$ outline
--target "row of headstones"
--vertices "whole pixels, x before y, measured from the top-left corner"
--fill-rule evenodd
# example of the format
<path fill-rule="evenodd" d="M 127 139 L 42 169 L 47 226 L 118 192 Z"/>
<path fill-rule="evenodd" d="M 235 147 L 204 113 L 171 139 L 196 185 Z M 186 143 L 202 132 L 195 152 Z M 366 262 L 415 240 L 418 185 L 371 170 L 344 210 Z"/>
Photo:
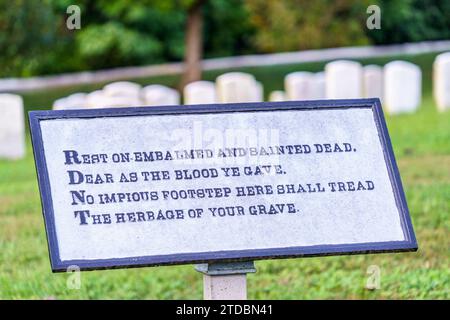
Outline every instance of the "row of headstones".
<path fill-rule="evenodd" d="M 338 60 L 326 64 L 324 72 L 315 73 L 307 72 L 294 72 L 287 75 L 284 81 L 284 91 L 273 91 L 268 98 L 273 101 L 306 100 L 331 99 L 380 98 L 387 112 L 391 114 L 396 114 L 406 112 L 413 112 L 419 107 L 421 100 L 421 71 L 419 67 L 411 63 L 403 61 L 392 61 L 383 67 L 372 65 L 363 66 L 358 62 L 343 60 Z"/>
<path fill-rule="evenodd" d="M 416 111 L 421 102 L 422 90 L 422 73 L 418 66 L 406 61 L 391 61 L 383 67 L 372 65 L 363 66 L 357 62 L 344 60 L 338 60 L 326 64 L 324 72 L 315 73 L 307 72 L 294 72 L 287 75 L 284 81 L 284 91 L 273 91 L 269 96 L 270 101 L 308 100 L 327 99 L 345 99 L 368 98 L 376 97 L 381 99 L 386 111 L 391 114 L 396 114 Z M 450 51 L 437 56 L 433 65 L 433 94 L 438 110 L 443 111 L 450 109 Z"/>
<path fill-rule="evenodd" d="M 409 112 L 416 110 L 420 103 L 421 95 L 421 72 L 419 67 L 405 61 L 393 61 L 383 67 L 369 66 L 363 67 L 358 63 L 350 61 L 335 61 L 326 65 L 324 73 L 293 72 L 285 77 L 285 91 L 274 91 L 269 96 L 270 101 L 329 99 L 344 99 L 368 97 L 378 97 L 382 99 L 387 111 L 391 113 Z M 88 94 L 77 93 L 55 101 L 53 109 L 72 109 L 151 105 L 180 105 L 180 95 L 176 90 L 160 85 L 151 85 L 143 88 L 139 85 L 131 82 L 122 81 L 106 85 L 103 89 Z M 183 90 L 184 104 L 230 103 L 243 102 L 263 102 L 263 87 L 252 75 L 239 72 L 230 72 L 217 77 L 216 82 L 199 81 L 188 84 Z M 16 159 L 25 156 L 25 134 L 23 104 L 22 98 L 17 94 L 0 94 L 0 158 Z M 437 55 L 433 67 L 433 93 L 438 109 L 442 111 L 450 109 L 450 52 Z"/>
<path fill-rule="evenodd" d="M 65 110 L 87 108 L 106 108 L 111 107 L 140 106 L 175 105 L 179 104 L 179 95 L 177 91 L 168 87 L 160 85 L 150 85 L 144 88 L 135 83 L 126 81 L 121 81 L 108 84 L 101 90 L 97 90 L 90 93 L 76 93 L 64 98 L 56 100 L 53 104 L 53 109 L 58 110 Z"/>
<path fill-rule="evenodd" d="M 87 108 L 123 107 L 126 106 L 148 106 L 179 105 L 181 100 L 178 91 L 162 85 L 150 85 L 143 88 L 138 84 L 126 81 L 121 81 L 108 84 L 101 89 L 88 94 L 84 93 L 76 93 L 64 98 L 56 100 L 53 105 L 53 109 L 58 110 L 63 110 Z M 259 102 L 263 101 L 263 88 L 261 83 L 255 80 L 253 76 L 249 74 L 238 72 L 231 72 L 218 77 L 215 83 L 208 81 L 198 81 L 188 84 L 183 91 L 184 104 L 230 103 L 237 102 Z"/>
<path fill-rule="evenodd" d="M 310 100 L 325 99 L 345 99 L 378 97 L 382 100 L 387 112 L 393 114 L 415 111 L 421 103 L 422 75 L 419 67 L 406 61 L 393 61 L 382 67 L 374 65 L 363 66 L 355 61 L 337 60 L 327 64 L 324 72 L 315 73 L 307 72 L 294 72 L 287 75 L 284 81 L 284 91 L 272 91 L 269 96 L 269 101 Z M 180 104 L 180 95 L 176 90 L 160 85 L 152 85 L 142 88 L 137 84 L 123 81 L 109 84 L 102 89 L 89 94 L 79 93 L 55 101 L 53 109 L 97 108 L 107 107 L 136 106 L 176 105 Z M 184 104 L 249 102 L 263 102 L 263 87 L 252 75 L 240 72 L 231 72 L 219 76 L 215 83 L 207 81 L 199 81 L 188 84 L 183 90 Z M 434 66 L 434 94 L 439 110 L 450 108 L 450 100 L 448 86 L 450 52 L 437 56 Z"/>
<path fill-rule="evenodd" d="M 149 106 L 180 105 L 180 96 L 177 90 L 161 85 L 150 85 L 143 88 L 138 84 L 126 81 L 119 81 L 104 86 L 102 90 L 98 90 L 90 93 L 76 93 L 54 101 L 52 109 L 59 110 L 138 106 Z M 192 104 L 247 102 L 254 102 L 263 101 L 263 89 L 261 83 L 257 82 L 252 75 L 237 72 L 221 75 L 217 80 L 217 91 L 214 82 L 199 81 L 188 84 L 184 89 L 184 104 Z M 25 134 L 23 101 L 21 96 L 13 94 L 0 94 L 0 158 L 15 159 L 22 158 L 25 154 Z"/>

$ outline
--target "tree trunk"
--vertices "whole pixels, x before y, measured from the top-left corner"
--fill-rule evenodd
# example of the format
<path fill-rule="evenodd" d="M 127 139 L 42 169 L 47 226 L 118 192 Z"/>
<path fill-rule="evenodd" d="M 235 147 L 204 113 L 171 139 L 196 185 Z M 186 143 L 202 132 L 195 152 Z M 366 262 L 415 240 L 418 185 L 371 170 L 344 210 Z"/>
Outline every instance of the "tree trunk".
<path fill-rule="evenodd" d="M 184 72 L 182 82 L 182 87 L 191 82 L 201 80 L 202 72 L 201 62 L 202 58 L 203 32 L 203 16 L 202 7 L 205 1 L 206 0 L 198 0 L 189 8 L 186 26 L 185 43 Z"/>

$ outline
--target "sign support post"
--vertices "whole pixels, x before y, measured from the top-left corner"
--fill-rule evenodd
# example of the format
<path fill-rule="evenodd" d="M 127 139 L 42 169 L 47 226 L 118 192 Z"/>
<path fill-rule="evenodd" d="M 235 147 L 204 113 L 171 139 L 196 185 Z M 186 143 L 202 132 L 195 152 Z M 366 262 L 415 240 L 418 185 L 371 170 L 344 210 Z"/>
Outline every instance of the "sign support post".
<path fill-rule="evenodd" d="M 242 262 L 214 263 L 197 264 L 195 267 L 196 271 L 203 273 L 203 280 L 204 300 L 247 300 L 247 273 L 255 273 L 256 269 L 253 261 L 243 261 Z"/>

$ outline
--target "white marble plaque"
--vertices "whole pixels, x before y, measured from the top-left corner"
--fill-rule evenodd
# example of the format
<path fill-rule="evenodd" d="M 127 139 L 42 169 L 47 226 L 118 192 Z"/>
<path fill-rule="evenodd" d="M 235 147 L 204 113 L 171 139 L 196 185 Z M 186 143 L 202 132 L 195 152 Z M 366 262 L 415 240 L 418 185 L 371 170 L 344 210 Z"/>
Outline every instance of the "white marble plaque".
<path fill-rule="evenodd" d="M 291 102 L 245 107 L 218 105 L 217 112 L 206 106 L 167 107 L 168 115 L 151 112 L 153 108 L 86 110 L 61 119 L 62 112 L 33 113 L 31 118 L 34 149 L 40 180 L 53 269 L 60 270 L 69 265 L 76 264 L 85 269 L 101 267 L 182 263 L 240 258 L 252 259 L 325 254 L 413 250 L 416 245 L 395 163 L 377 101 L 360 106 L 355 99 L 340 106 L 327 107 L 326 101 L 306 109 Z"/>

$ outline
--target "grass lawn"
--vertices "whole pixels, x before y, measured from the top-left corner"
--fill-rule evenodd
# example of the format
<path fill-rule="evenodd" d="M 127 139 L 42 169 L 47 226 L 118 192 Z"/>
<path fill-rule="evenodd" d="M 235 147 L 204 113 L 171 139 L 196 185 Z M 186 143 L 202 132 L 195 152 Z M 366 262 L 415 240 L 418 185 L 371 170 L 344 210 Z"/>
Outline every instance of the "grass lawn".
<path fill-rule="evenodd" d="M 359 60 L 364 64 L 374 63 L 382 65 L 395 58 L 412 61 L 420 66 L 423 72 L 423 102 L 418 113 L 387 118 L 388 127 L 399 166 L 419 246 L 418 253 L 383 254 L 263 261 L 256 262 L 258 272 L 248 276 L 249 299 L 261 299 L 446 299 L 450 298 L 449 238 L 450 192 L 450 112 L 441 115 L 437 112 L 431 96 L 431 70 L 434 54 Z M 32 298 L 79 299 L 202 299 L 202 277 L 190 265 L 180 266 L 85 272 L 81 274 L 81 290 L 71 290 L 67 288 L 68 274 L 51 274 L 48 252 L 32 153 L 28 134 L 27 157 L 19 161 L 0 161 L 0 299 Z M 321 71 L 325 63 L 311 63 L 300 65 L 291 65 L 238 69 L 252 73 L 264 84 L 266 95 L 272 90 L 282 88 L 284 76 L 289 72 L 301 70 Z M 25 94 L 24 99 L 27 110 L 48 108 L 55 99 L 77 91 L 91 91 L 103 85 L 73 87 Z M 367 270 L 373 264 L 381 269 L 381 288 L 376 290 L 364 289 L 368 278 Z M 135 80 L 141 84 L 159 83 L 175 86 L 179 78 L 172 76 Z M 223 71 L 205 72 L 205 79 L 212 80 Z"/>

